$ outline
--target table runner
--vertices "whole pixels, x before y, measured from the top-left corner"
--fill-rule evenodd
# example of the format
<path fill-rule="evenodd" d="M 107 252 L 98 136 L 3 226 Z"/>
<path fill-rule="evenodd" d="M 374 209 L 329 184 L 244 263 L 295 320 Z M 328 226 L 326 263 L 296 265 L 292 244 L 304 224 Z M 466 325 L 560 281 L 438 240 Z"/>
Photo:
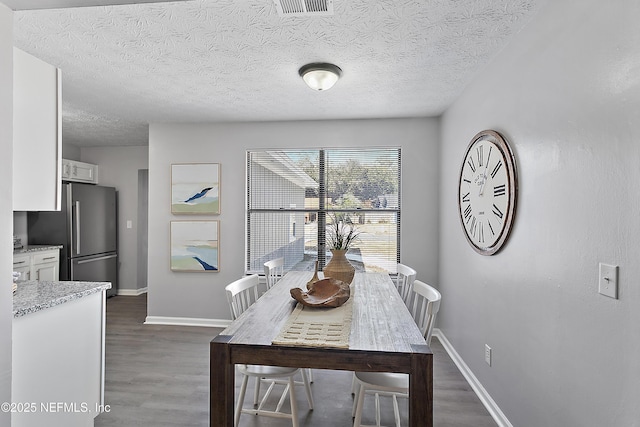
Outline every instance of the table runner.
<path fill-rule="evenodd" d="M 348 348 L 352 317 L 353 288 L 350 297 L 342 306 L 334 308 L 315 308 L 304 306 L 298 303 L 291 314 L 280 332 L 273 340 L 273 344 L 300 346 L 323 347 Z"/>

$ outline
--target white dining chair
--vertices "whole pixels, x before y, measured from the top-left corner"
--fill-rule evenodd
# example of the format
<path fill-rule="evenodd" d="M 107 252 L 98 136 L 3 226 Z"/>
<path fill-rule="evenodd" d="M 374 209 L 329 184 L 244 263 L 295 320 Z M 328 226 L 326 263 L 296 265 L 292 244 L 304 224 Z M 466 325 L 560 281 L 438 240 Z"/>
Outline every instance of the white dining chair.
<path fill-rule="evenodd" d="M 271 289 L 282 277 L 284 273 L 284 258 L 283 257 L 268 261 L 264 263 L 264 272 L 266 280 L 267 289 Z M 311 384 L 313 381 L 313 373 L 311 369 L 307 369 L 308 380 Z"/>
<path fill-rule="evenodd" d="M 243 376 L 238 399 L 234 416 L 234 427 L 238 426 L 241 413 L 281 418 L 291 418 L 293 427 L 299 427 L 295 389 L 298 384 L 304 385 L 310 409 L 313 409 L 313 398 L 305 370 L 297 368 L 259 365 L 237 365 L 238 370 Z M 226 286 L 225 289 L 233 320 L 236 319 L 258 299 L 259 276 L 255 274 L 237 280 Z M 274 411 L 263 409 L 272 391 L 277 384 L 284 384 L 284 389 Z M 253 408 L 244 408 L 244 400 L 249 377 L 255 378 L 254 399 Z M 270 384 L 262 399 L 259 402 L 260 386 L 262 379 L 269 380 Z M 281 410 L 288 391 L 291 413 L 286 413 Z M 300 383 L 294 380 L 295 375 L 301 371 L 303 381 Z"/>
<path fill-rule="evenodd" d="M 379 399 L 380 395 L 388 395 L 392 397 L 396 427 L 400 427 L 400 418 L 397 397 L 408 397 L 409 387 L 409 375 L 401 373 L 373 372 L 356 372 L 355 377 L 359 389 L 357 398 L 354 402 L 353 414 L 354 418 L 354 427 L 367 427 L 361 425 L 365 394 L 373 394 L 375 398 L 376 420 L 376 426 L 380 427 L 380 406 Z M 414 296 L 411 313 L 416 323 L 429 346 L 435 321 L 441 300 L 441 295 L 439 291 L 419 280 L 414 280 L 413 285 Z"/>
<path fill-rule="evenodd" d="M 283 276 L 284 264 L 284 258 L 280 257 L 266 262 L 264 264 L 264 272 L 266 280 L 267 289 L 270 289 Z"/>
<path fill-rule="evenodd" d="M 397 273 L 396 277 L 395 282 L 396 287 L 407 307 L 409 307 L 411 303 L 413 283 L 416 278 L 417 274 L 416 270 L 406 265 L 399 263 L 397 265 Z"/>
<path fill-rule="evenodd" d="M 412 299 L 413 289 L 412 291 L 414 280 L 416 279 L 417 273 L 414 269 L 398 262 L 397 267 L 397 272 L 394 284 L 406 306 L 409 307 Z M 352 379 L 351 394 L 355 396 L 358 392 L 358 384 L 354 375 Z"/>

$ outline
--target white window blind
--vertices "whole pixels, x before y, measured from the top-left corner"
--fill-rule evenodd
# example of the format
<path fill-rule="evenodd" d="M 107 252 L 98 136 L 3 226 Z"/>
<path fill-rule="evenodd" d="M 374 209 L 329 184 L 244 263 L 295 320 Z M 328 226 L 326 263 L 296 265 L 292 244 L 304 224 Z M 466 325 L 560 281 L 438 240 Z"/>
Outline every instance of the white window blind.
<path fill-rule="evenodd" d="M 325 245 L 327 229 L 335 220 L 353 224 L 359 233 L 359 237 L 346 256 L 357 269 L 395 273 L 400 258 L 401 166 L 401 150 L 397 148 L 355 148 L 350 149 L 253 150 L 247 152 L 247 180 L 246 269 L 248 273 L 262 272 L 264 262 L 281 257 L 285 259 L 285 270 L 312 270 L 317 259 L 322 269 L 331 255 L 329 248 Z"/>

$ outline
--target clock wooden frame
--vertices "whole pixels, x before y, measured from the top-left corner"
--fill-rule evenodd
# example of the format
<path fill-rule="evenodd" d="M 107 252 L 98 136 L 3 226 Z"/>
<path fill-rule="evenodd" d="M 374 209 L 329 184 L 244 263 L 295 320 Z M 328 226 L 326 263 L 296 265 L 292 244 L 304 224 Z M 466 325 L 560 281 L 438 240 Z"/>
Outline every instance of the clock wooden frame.
<path fill-rule="evenodd" d="M 482 255 L 493 255 L 501 249 L 507 240 L 513 227 L 518 195 L 518 178 L 515 158 L 509 144 L 498 132 L 491 130 L 485 130 L 476 134 L 469 143 L 465 151 L 460 169 L 458 185 L 458 212 L 460 221 L 466 240 L 475 251 Z M 488 157 L 484 173 L 478 173 L 468 162 L 470 152 L 482 142 L 489 142 L 499 150 L 505 170 L 500 172 L 508 185 L 508 190 L 499 196 L 507 195 L 508 199 L 500 229 L 492 234 L 500 233 L 490 244 L 485 246 L 477 242 L 477 230 L 472 227 L 467 228 L 472 214 L 465 215 L 468 211 L 478 215 L 485 215 L 485 212 L 474 212 L 472 200 L 465 197 L 475 190 L 474 185 L 481 186 L 478 197 L 483 196 L 484 186 L 488 179 L 487 169 L 489 165 Z M 468 170 L 466 179 L 464 174 L 466 169 L 471 169 L 474 175 L 475 180 L 472 185 Z M 486 216 L 482 218 L 489 222 L 490 218 Z M 496 199 L 496 193 L 494 188 L 494 195 L 492 200 Z M 475 233 L 470 237 L 471 229 Z M 495 231 L 492 226 L 491 232 Z M 481 202 L 486 205 L 486 201 Z"/>

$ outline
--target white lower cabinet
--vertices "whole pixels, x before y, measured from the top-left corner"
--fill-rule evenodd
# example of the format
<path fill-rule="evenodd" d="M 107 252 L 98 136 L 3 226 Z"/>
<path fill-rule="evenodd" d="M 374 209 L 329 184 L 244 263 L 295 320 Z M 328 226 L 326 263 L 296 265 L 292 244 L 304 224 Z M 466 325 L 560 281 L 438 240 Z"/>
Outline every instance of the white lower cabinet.
<path fill-rule="evenodd" d="M 20 280 L 31 280 L 31 256 L 27 254 L 23 255 L 17 255 L 13 257 L 13 271 L 21 273 Z"/>
<path fill-rule="evenodd" d="M 22 273 L 20 280 L 55 281 L 59 281 L 59 249 L 54 249 L 50 250 L 45 250 L 21 254 L 13 256 L 13 271 Z"/>
<path fill-rule="evenodd" d="M 32 274 L 31 276 L 32 280 L 43 281 L 59 281 L 59 250 L 53 251 L 45 251 L 41 253 L 35 253 L 32 257 L 32 266 L 31 270 Z"/>
<path fill-rule="evenodd" d="M 12 427 L 92 427 L 96 416 L 104 410 L 104 366 L 105 292 L 103 291 L 13 319 L 12 374 L 12 400 L 17 405 L 12 414 Z"/>

